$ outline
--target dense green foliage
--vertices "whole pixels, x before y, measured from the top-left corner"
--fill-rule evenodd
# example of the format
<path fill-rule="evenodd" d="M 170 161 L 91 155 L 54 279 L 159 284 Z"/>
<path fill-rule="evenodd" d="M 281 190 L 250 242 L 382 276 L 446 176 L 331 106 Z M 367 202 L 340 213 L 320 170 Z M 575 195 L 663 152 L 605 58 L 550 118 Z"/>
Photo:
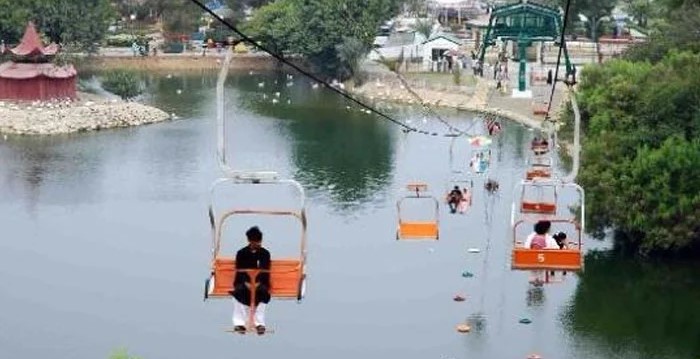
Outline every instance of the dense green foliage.
<path fill-rule="evenodd" d="M 102 79 L 102 85 L 104 89 L 119 96 L 123 99 L 129 99 L 137 96 L 142 93 L 143 90 L 141 81 L 139 77 L 135 72 L 124 70 L 115 70 L 105 73 Z"/>
<path fill-rule="evenodd" d="M 682 49 L 687 51 L 700 52 L 700 31 L 696 31 L 700 28 L 700 4 L 688 2 L 675 5 L 670 8 L 663 17 L 655 19 L 655 23 L 652 27 L 649 39 L 646 43 L 637 46 L 627 52 L 626 58 L 633 60 L 642 61 L 648 60 L 654 62 L 658 62 L 671 51 L 674 49 Z M 658 8 L 657 12 L 662 12 Z"/>
<path fill-rule="evenodd" d="M 8 44 L 16 43 L 21 37 L 27 21 L 29 18 L 28 8 L 20 6 L 11 11 L 0 11 L 0 39 L 5 41 Z M 0 9 L 12 9 L 15 5 L 15 0 L 0 0 Z"/>
<path fill-rule="evenodd" d="M 0 30 L 0 35 L 7 44 L 14 44 L 19 41 L 28 21 L 34 21 L 39 31 L 46 35 L 49 41 L 62 44 L 72 44 L 76 49 L 85 51 L 94 52 L 106 33 L 109 24 L 114 16 L 114 12 L 108 0 L 34 0 L 16 1 L 0 0 Z"/>
<path fill-rule="evenodd" d="M 613 9 L 617 4 L 619 0 L 571 0 L 569 8 L 569 15 L 567 19 L 567 25 L 566 34 L 572 34 L 577 33 L 578 24 L 584 25 L 585 31 L 585 35 L 593 40 L 597 40 L 601 34 L 600 28 L 602 23 L 606 21 L 611 14 Z M 555 7 L 565 9 L 568 0 L 541 0 L 536 2 Z M 578 15 L 583 15 L 588 20 L 584 22 L 580 21 Z"/>
<path fill-rule="evenodd" d="M 612 61 L 600 67 L 584 68 L 580 90 L 580 101 L 586 136 L 583 148 L 584 159 L 578 181 L 587 189 L 589 227 L 600 236 L 607 227 L 615 228 L 626 246 L 646 253 L 679 251 L 700 248 L 700 130 L 700 55 L 688 52 L 672 52 L 659 63 Z"/>
<path fill-rule="evenodd" d="M 700 308 L 697 304 L 700 293 L 700 268 L 694 263 L 666 263 L 619 258 L 606 253 L 594 253 L 586 255 L 586 266 L 580 277 L 572 303 L 565 312 L 565 321 L 579 343 L 585 343 L 589 340 L 605 343 L 602 347 L 610 348 L 611 353 L 601 353 L 597 357 L 620 358 L 618 351 L 621 346 L 634 348 L 636 356 L 625 355 L 624 357 L 651 358 L 700 358 L 700 326 Z"/>
<path fill-rule="evenodd" d="M 255 11 L 253 17 L 246 27 L 246 31 L 265 46 L 277 52 L 302 55 L 326 75 L 340 76 L 352 74 L 355 60 L 347 59 L 348 50 L 341 57 L 339 52 L 351 47 L 355 51 L 358 46 L 364 48 L 366 53 L 374 39 L 376 31 L 382 22 L 392 17 L 398 10 L 399 0 L 368 0 L 356 1 L 334 0 L 278 0 Z"/>
<path fill-rule="evenodd" d="M 700 106 L 700 33 L 688 29 L 697 29 L 700 24 L 700 6 L 681 0 L 661 0 L 653 12 L 658 15 L 648 20 L 654 23 L 650 39 L 627 53 L 624 60 L 612 61 L 600 66 L 586 67 L 582 72 L 579 94 L 585 137 L 583 143 L 583 161 L 578 181 L 587 189 L 587 220 L 594 235 L 602 237 L 607 229 L 614 229 L 617 248 L 645 254 L 671 254 L 675 255 L 700 254 Z"/>

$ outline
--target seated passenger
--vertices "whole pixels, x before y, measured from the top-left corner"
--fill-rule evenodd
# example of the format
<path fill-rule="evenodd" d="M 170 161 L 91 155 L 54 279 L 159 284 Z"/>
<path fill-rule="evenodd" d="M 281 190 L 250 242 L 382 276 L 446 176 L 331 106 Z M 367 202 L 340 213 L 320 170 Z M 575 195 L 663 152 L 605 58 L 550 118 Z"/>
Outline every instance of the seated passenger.
<path fill-rule="evenodd" d="M 470 162 L 470 166 L 474 172 L 479 173 L 484 173 L 488 168 L 489 161 L 487 157 L 485 156 L 483 152 L 477 152 L 472 158 Z"/>
<path fill-rule="evenodd" d="M 462 193 L 462 197 L 459 203 L 458 210 L 461 213 L 465 213 L 472 203 L 471 202 L 472 200 L 471 193 L 467 188 L 463 188 Z"/>
<path fill-rule="evenodd" d="M 498 121 L 494 121 L 490 123 L 488 127 L 489 136 L 493 136 L 499 134 L 502 129 L 500 124 Z"/>
<path fill-rule="evenodd" d="M 557 232 L 559 233 L 556 233 L 552 236 L 555 240 L 560 249 L 564 249 L 567 248 L 567 244 L 566 241 L 567 237 L 566 233 L 562 232 Z"/>
<path fill-rule="evenodd" d="M 544 220 L 542 221 L 538 221 L 534 226 L 534 231 L 526 239 L 524 244 L 524 248 L 533 249 L 558 249 L 560 248 L 555 239 L 551 236 L 548 233 L 551 227 L 551 222 Z"/>
<path fill-rule="evenodd" d="M 234 303 L 233 320 L 234 330 L 238 333 L 243 334 L 247 331 L 245 325 L 251 310 L 254 310 L 253 319 L 257 334 L 261 335 L 265 333 L 265 309 L 271 298 L 269 290 L 270 286 L 270 274 L 264 272 L 258 273 L 255 279 L 255 288 L 251 288 L 253 280 L 247 272 L 235 272 L 232 295 L 234 296 Z M 263 235 L 257 226 L 253 226 L 246 233 L 249 244 L 237 252 L 235 265 L 237 270 L 251 269 L 270 270 L 271 266 L 271 259 L 270 252 L 266 249 L 262 247 L 262 239 Z M 251 303 L 253 289 L 255 292 L 255 303 Z"/>
<path fill-rule="evenodd" d="M 556 233 L 552 236 L 556 242 L 559 247 L 559 249 L 566 249 L 567 245 L 566 241 L 567 237 L 566 233 L 562 232 L 557 232 L 559 233 Z M 555 275 L 555 271 L 551 271 L 549 275 L 554 276 Z M 565 271 L 563 271 L 563 275 L 565 275 L 568 273 Z"/>
<path fill-rule="evenodd" d="M 452 189 L 448 195 L 447 200 L 451 213 L 455 213 L 463 197 L 462 192 L 459 188 L 459 186 L 454 186 L 454 188 Z"/>
<path fill-rule="evenodd" d="M 498 191 L 499 187 L 499 186 L 498 182 L 492 179 L 488 179 L 485 184 L 484 187 L 490 194 L 492 194 Z"/>
<path fill-rule="evenodd" d="M 549 150 L 549 144 L 547 140 L 543 138 L 541 140 L 539 137 L 535 137 L 532 141 L 531 144 L 531 148 L 535 155 L 539 155 L 546 154 Z"/>

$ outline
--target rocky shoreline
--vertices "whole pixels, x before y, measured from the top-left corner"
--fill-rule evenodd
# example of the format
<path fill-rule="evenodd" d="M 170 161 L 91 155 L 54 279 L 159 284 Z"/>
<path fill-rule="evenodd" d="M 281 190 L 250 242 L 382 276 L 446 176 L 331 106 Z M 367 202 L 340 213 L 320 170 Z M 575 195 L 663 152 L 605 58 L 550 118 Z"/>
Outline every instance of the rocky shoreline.
<path fill-rule="evenodd" d="M 32 135 L 51 135 L 90 131 L 113 128 L 128 127 L 165 121 L 171 118 L 169 114 L 157 108 L 134 102 L 130 102 L 113 99 L 105 99 L 93 95 L 81 94 L 78 100 L 73 101 L 57 100 L 45 102 L 0 102 L 0 133 L 5 134 Z"/>
<path fill-rule="evenodd" d="M 445 107 L 482 114 L 492 115 L 509 119 L 535 129 L 542 129 L 543 119 L 531 116 L 501 107 L 492 106 L 489 101 L 495 90 L 495 82 L 484 79 L 478 77 L 476 86 L 468 92 L 451 89 L 442 91 L 433 89 L 412 89 L 426 105 L 433 107 Z M 384 83 L 368 82 L 361 86 L 351 88 L 352 92 L 371 101 L 379 100 L 405 104 L 419 104 L 420 102 L 399 83 Z"/>

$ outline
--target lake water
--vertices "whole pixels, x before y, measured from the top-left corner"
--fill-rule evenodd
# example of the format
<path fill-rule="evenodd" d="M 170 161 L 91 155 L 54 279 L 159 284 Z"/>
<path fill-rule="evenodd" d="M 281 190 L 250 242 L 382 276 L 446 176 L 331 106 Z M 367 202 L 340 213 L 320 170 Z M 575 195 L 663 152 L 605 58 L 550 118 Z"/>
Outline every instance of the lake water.
<path fill-rule="evenodd" d="M 338 96 L 296 78 L 292 87 L 285 86 L 285 74 L 234 74 L 229 78 L 227 97 L 229 157 L 236 168 L 272 169 L 303 184 L 308 194 L 309 239 L 308 294 L 303 303 L 273 301 L 268 310 L 268 326 L 276 332 L 265 337 L 228 335 L 232 305 L 230 301 L 202 301 L 203 282 L 209 271 L 211 237 L 207 215 L 209 185 L 221 174 L 216 163 L 215 74 L 148 76 L 149 102 L 177 115 L 179 120 L 141 127 L 44 138 L 12 137 L 0 142 L 0 358 L 106 358 L 120 346 L 145 359 L 278 357 L 354 359 L 361 358 L 446 359 L 450 358 L 517 359 L 536 352 L 544 358 L 695 358 L 700 355 L 700 270 L 697 264 L 659 264 L 617 259 L 604 252 L 588 255 L 584 274 L 569 273 L 563 281 L 534 290 L 528 283 L 529 273 L 510 271 L 510 211 L 516 182 L 523 176 L 531 130 L 510 122 L 492 145 L 494 162 L 489 176 L 499 180 L 501 191 L 493 197 L 483 191 L 483 178 L 474 178 L 474 205 L 466 215 L 450 215 L 442 206 L 439 242 L 396 242 L 396 201 L 406 182 L 424 180 L 441 198 L 452 176 L 450 168 L 466 166 L 469 147 L 455 141 L 455 161 L 449 163 L 450 138 L 401 133 L 398 126 L 361 111 Z M 242 232 L 250 225 L 260 224 L 273 254 L 294 255 L 299 239 L 294 225 L 257 218 L 232 223 L 226 237 L 230 253 L 244 244 Z M 445 126 L 416 109 L 379 104 L 383 110 L 422 129 L 445 133 Z M 284 192 L 244 192 L 228 200 L 293 204 Z M 458 127 L 482 134 L 484 125 L 468 113 L 444 111 L 440 114 Z M 466 321 L 474 328 L 470 334 L 457 334 L 455 326 Z M 604 248 L 608 245 L 586 238 L 584 249 Z M 451 300 L 458 292 L 468 297 L 462 304 Z M 425 214 L 425 208 L 411 208 L 409 216 Z M 523 317 L 533 320 L 530 325 L 518 324 Z M 480 248 L 480 253 L 468 253 L 467 248 Z M 462 278 L 465 269 L 475 277 Z"/>

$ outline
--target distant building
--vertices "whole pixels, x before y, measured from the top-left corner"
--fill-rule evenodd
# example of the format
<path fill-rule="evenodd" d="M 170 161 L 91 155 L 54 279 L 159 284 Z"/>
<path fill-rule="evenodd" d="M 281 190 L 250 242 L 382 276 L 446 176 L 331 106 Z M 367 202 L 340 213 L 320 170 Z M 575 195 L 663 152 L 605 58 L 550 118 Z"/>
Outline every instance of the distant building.
<path fill-rule="evenodd" d="M 33 101 L 34 100 L 47 100 L 59 98 L 76 98 L 76 86 L 77 72 L 72 65 L 59 66 L 51 62 L 60 49 L 56 43 L 44 47 L 34 25 L 30 22 L 27 26 L 20 44 L 12 49 L 5 49 L 5 53 L 10 53 L 13 60 L 0 64 L 0 99 Z"/>
<path fill-rule="evenodd" d="M 422 45 L 423 63 L 426 70 L 435 71 L 441 71 L 437 65 L 441 59 L 444 59 L 448 52 L 456 52 L 460 49 L 461 42 L 460 40 L 452 36 L 445 34 L 437 34 L 424 41 Z"/>
<path fill-rule="evenodd" d="M 451 24 L 462 24 L 468 20 L 487 13 L 488 7 L 485 2 L 477 0 L 429 0 L 427 3 L 428 7 L 433 15 L 444 25 Z"/>

